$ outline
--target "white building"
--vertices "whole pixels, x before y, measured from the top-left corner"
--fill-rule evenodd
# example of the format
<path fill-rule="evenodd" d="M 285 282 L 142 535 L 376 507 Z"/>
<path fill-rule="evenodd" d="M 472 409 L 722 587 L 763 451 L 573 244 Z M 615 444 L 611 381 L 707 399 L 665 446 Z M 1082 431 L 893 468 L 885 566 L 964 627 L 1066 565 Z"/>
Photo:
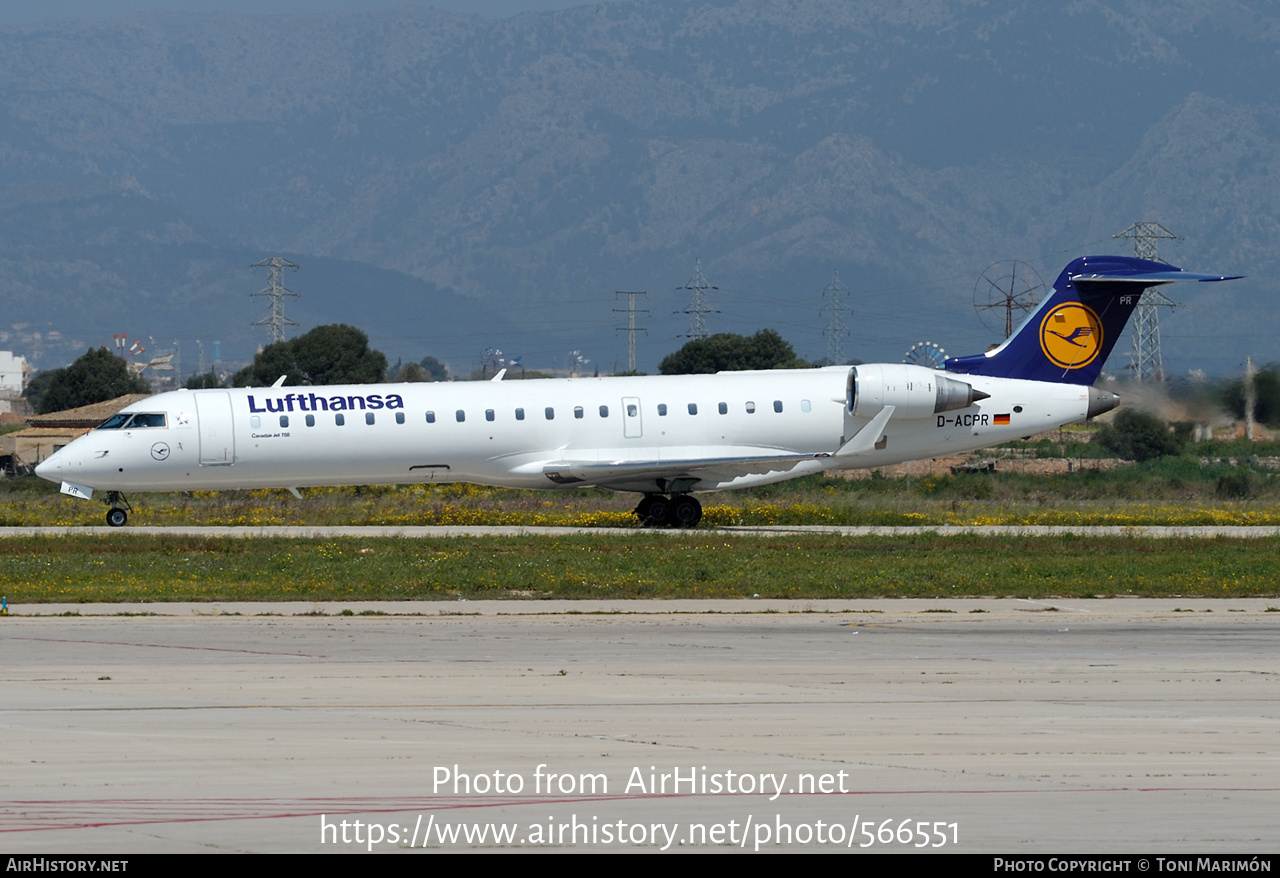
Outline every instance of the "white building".
<path fill-rule="evenodd" d="M 29 367 L 24 357 L 16 355 L 9 351 L 0 351 L 0 398 L 21 396 L 25 386 L 25 380 Z"/>

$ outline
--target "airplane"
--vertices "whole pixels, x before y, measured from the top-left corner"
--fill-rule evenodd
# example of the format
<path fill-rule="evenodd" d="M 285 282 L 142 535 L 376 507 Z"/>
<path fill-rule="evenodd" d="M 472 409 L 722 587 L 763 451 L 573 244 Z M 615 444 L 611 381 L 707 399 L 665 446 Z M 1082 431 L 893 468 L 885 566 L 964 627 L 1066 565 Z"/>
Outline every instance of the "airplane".
<path fill-rule="evenodd" d="M 300 487 L 461 482 L 516 488 L 569 489 L 591 485 L 642 495 L 634 512 L 645 526 L 696 527 L 703 512 L 695 493 L 749 487 L 830 470 L 867 468 L 970 451 L 1095 417 L 1118 406 L 1118 394 L 1092 386 L 1145 288 L 1177 281 L 1217 282 L 1240 277 L 1190 273 L 1164 263 L 1119 256 L 1078 257 L 1063 269 L 1050 294 L 1003 344 L 982 354 L 947 359 L 942 370 L 900 363 L 696 375 L 583 378 L 477 382 L 283 387 L 283 377 L 270 387 L 170 391 L 133 404 L 40 463 L 35 472 L 78 499 L 105 490 L 108 526 L 124 526 L 130 509 L 123 492 L 282 488 L 299 496 Z"/>

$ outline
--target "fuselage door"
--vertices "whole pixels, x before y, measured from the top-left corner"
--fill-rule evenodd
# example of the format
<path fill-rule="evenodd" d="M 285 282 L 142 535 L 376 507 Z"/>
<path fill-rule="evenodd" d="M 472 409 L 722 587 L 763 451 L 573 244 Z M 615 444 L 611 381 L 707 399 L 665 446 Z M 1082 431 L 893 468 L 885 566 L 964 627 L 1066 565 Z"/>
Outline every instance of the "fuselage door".
<path fill-rule="evenodd" d="M 205 466 L 230 465 L 235 462 L 235 454 L 232 407 L 229 393 L 220 391 L 208 391 L 195 393 L 200 439 L 200 463 Z"/>
<path fill-rule="evenodd" d="M 624 431 L 624 438 L 642 438 L 642 427 L 640 401 L 637 397 L 623 397 L 622 402 L 622 408 Z"/>

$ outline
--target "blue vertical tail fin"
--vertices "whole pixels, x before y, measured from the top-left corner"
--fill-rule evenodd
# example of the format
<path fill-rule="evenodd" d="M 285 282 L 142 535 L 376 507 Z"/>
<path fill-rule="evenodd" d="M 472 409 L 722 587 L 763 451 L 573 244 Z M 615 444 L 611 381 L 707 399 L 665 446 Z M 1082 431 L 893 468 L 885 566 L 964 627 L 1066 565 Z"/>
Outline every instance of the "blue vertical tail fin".
<path fill-rule="evenodd" d="M 1053 291 L 1003 344 L 987 353 L 948 359 L 944 367 L 948 372 L 1084 385 L 1093 385 L 1146 288 L 1176 281 L 1221 281 L 1240 277 L 1189 273 L 1165 263 L 1120 256 L 1097 256 L 1077 258 L 1065 267 L 1053 285 Z"/>

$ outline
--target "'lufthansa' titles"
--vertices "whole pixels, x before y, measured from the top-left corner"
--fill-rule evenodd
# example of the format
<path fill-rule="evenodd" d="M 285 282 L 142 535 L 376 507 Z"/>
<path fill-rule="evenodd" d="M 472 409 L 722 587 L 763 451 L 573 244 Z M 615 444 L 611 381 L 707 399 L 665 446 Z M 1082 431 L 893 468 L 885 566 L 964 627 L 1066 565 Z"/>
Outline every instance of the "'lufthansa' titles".
<path fill-rule="evenodd" d="M 337 395 L 323 396 L 313 393 L 289 393 L 281 397 L 268 397 L 259 404 L 254 395 L 248 395 L 249 411 L 253 413 L 307 411 L 340 411 L 374 409 L 404 409 L 404 399 L 398 394 Z"/>

